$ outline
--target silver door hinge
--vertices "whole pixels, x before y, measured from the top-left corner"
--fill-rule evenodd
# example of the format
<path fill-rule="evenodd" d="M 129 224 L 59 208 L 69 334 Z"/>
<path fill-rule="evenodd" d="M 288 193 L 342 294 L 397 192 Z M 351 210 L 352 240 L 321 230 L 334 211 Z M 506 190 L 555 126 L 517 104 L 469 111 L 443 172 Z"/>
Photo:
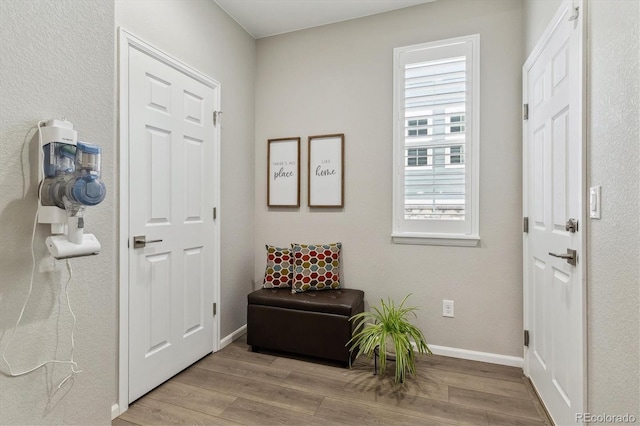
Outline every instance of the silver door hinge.
<path fill-rule="evenodd" d="M 217 304 L 215 303 L 213 303 L 213 309 L 212 307 L 213 315 L 214 317 L 217 313 Z"/>
<path fill-rule="evenodd" d="M 213 209 L 213 220 L 216 220 L 217 216 L 217 209 L 215 206 Z"/>
<path fill-rule="evenodd" d="M 221 116 L 223 112 L 221 111 L 213 111 L 213 124 L 215 127 L 220 120 L 221 122 Z"/>
<path fill-rule="evenodd" d="M 526 102 L 524 105 L 523 103 L 523 120 L 528 120 L 529 116 L 529 106 Z"/>
<path fill-rule="evenodd" d="M 529 330 L 524 330 L 524 345 L 525 347 L 529 347 Z"/>
<path fill-rule="evenodd" d="M 528 233 L 529 231 L 529 219 L 528 217 L 524 217 L 523 220 L 523 231 L 524 233 Z"/>

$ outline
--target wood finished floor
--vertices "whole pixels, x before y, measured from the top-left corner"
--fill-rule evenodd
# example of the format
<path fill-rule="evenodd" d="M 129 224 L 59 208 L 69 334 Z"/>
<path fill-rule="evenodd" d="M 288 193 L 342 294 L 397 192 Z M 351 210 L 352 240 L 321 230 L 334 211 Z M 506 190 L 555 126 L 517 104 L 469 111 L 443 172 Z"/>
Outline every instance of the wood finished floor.
<path fill-rule="evenodd" d="M 521 369 L 439 356 L 419 357 L 417 378 L 408 379 L 404 386 L 394 386 L 392 381 L 393 371 L 388 371 L 385 377 L 373 376 L 372 362 L 363 357 L 355 362 L 351 369 L 299 358 L 291 358 L 279 353 L 252 353 L 243 337 L 217 353 L 211 354 L 133 403 L 125 413 L 113 421 L 114 426 L 183 424 L 196 425 L 507 425 L 539 426 L 550 424 Z"/>

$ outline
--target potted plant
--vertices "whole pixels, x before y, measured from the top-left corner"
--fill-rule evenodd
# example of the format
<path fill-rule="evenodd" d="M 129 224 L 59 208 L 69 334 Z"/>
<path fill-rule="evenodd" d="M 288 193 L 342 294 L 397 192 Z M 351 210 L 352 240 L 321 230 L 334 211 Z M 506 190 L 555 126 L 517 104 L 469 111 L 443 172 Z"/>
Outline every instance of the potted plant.
<path fill-rule="evenodd" d="M 414 348 L 411 342 L 415 342 L 415 350 L 421 354 L 428 354 L 432 353 L 421 330 L 408 321 L 408 315 L 416 316 L 417 307 L 403 307 L 409 295 L 403 299 L 402 303 L 398 307 L 390 298 L 386 304 L 381 298 L 380 308 L 372 306 L 372 312 L 363 312 L 355 315 L 349 320 L 357 322 L 351 340 L 346 344 L 350 346 L 350 352 L 357 351 L 355 357 L 365 354 L 370 358 L 374 356 L 380 356 L 380 372 L 384 374 L 388 355 L 395 357 L 396 368 L 395 373 L 395 382 L 400 383 L 404 382 L 407 372 L 414 375 L 416 371 Z"/>

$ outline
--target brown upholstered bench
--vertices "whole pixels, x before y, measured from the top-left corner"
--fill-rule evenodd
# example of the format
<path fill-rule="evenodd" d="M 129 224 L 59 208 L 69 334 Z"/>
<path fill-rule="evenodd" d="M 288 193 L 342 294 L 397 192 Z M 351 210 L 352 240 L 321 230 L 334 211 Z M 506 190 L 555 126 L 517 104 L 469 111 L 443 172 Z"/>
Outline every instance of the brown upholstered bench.
<path fill-rule="evenodd" d="M 328 359 L 348 365 L 350 358 L 349 348 L 345 345 L 351 338 L 353 325 L 349 320 L 350 316 L 364 311 L 364 292 L 360 290 L 346 289 L 315 291 L 292 294 L 289 288 L 259 289 L 248 295 L 247 330 L 247 343 L 252 346 L 252 351 L 258 351 L 262 348 Z"/>

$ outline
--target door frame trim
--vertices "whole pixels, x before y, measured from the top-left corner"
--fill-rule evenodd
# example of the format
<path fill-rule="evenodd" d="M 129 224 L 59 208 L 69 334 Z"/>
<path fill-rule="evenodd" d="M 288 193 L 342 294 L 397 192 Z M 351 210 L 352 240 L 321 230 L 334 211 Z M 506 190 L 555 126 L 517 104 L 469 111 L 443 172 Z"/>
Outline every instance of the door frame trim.
<path fill-rule="evenodd" d="M 581 45 L 578 50 L 579 60 L 580 93 L 571 96 L 579 95 L 580 117 L 581 161 L 580 192 L 580 226 L 582 234 L 579 250 L 579 261 L 576 267 L 580 269 L 581 277 L 582 297 L 581 334 L 582 390 L 581 407 L 576 408 L 582 412 L 588 411 L 587 387 L 588 383 L 587 348 L 588 339 L 587 328 L 587 245 L 588 231 L 590 225 L 587 220 L 587 149 L 587 110 L 588 104 L 587 81 L 587 7 L 587 1 L 579 0 L 564 0 L 538 40 L 523 66 L 522 70 L 523 86 L 523 105 L 529 102 L 528 84 L 527 74 L 533 65 L 549 42 L 557 27 L 575 7 L 579 7 L 580 18 L 579 25 Z M 529 329 L 531 322 L 529 307 L 529 295 L 530 285 L 526 267 L 528 257 L 527 234 L 523 233 L 523 322 L 525 330 Z M 523 201 L 523 216 L 528 216 L 528 148 L 528 121 L 524 120 L 523 125 L 522 145 Z M 527 348 L 523 346 L 524 372 L 525 376 L 529 377 L 530 368 L 527 353 Z"/>
<path fill-rule="evenodd" d="M 128 75 L 129 63 L 129 48 L 135 48 L 186 75 L 209 87 L 216 89 L 217 96 L 214 100 L 214 108 L 218 111 L 220 107 L 221 89 L 220 83 L 139 38 L 123 28 L 118 27 L 118 94 L 119 118 L 119 177 L 118 181 L 119 195 L 119 218 L 118 229 L 119 241 L 118 245 L 119 269 L 118 346 L 117 401 L 118 411 L 111 414 L 116 416 L 125 412 L 129 405 L 129 308 L 129 194 L 129 112 L 128 103 L 129 79 Z M 215 232 L 213 244 L 214 255 L 213 300 L 220 308 L 220 167 L 220 126 L 214 128 L 218 143 L 214 144 L 215 189 L 214 202 L 218 212 L 214 225 Z M 212 352 L 220 349 L 220 317 L 219 313 L 213 317 L 213 329 L 214 335 Z"/>

